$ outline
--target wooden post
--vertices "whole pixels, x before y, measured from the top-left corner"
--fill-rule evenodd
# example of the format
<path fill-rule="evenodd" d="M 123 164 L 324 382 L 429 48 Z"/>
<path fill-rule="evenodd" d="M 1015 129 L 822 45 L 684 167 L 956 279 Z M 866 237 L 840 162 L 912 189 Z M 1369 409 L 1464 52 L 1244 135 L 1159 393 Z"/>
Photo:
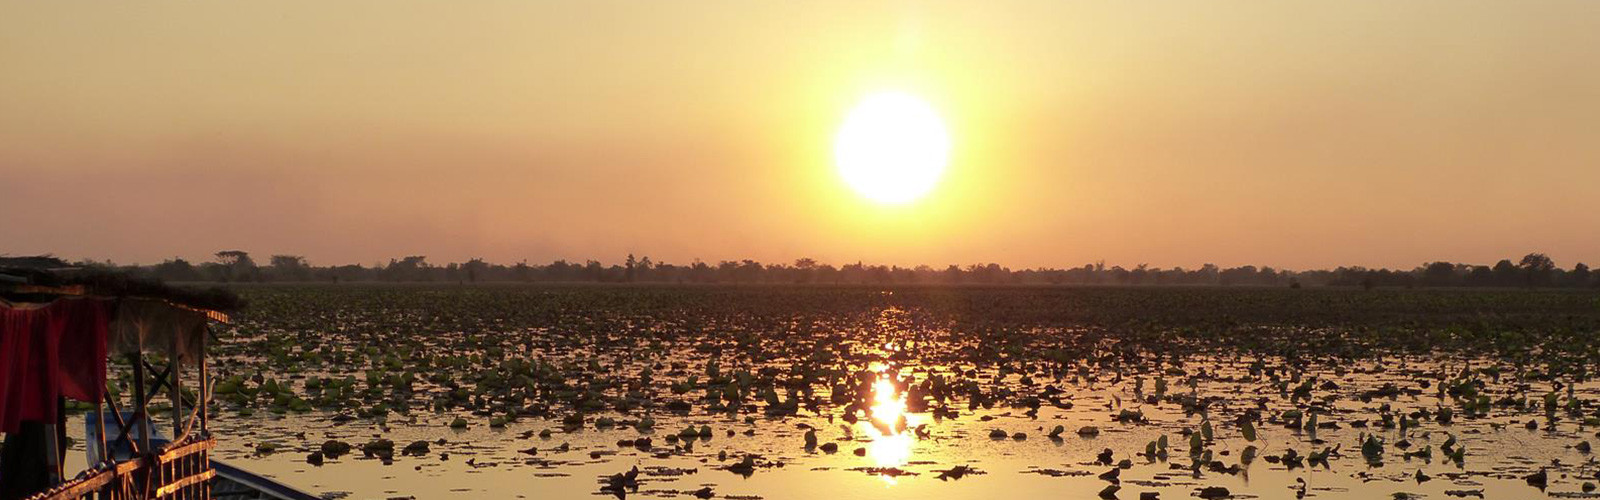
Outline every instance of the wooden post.
<path fill-rule="evenodd" d="M 105 423 L 105 408 L 102 396 L 101 400 L 96 400 L 96 407 L 94 415 L 98 419 L 95 423 L 99 436 L 99 460 L 102 462 L 108 461 L 111 455 Z M 98 464 L 92 463 L 87 465 L 91 468 Z M 86 443 L 87 447 L 91 443 Z"/>
<path fill-rule="evenodd" d="M 53 423 L 44 425 L 45 439 L 45 447 L 48 482 L 47 484 L 52 487 L 60 484 L 61 478 L 58 472 L 60 465 L 58 450 L 58 446 L 57 431 L 58 425 Z"/>
<path fill-rule="evenodd" d="M 58 397 L 55 403 L 57 411 L 57 417 L 55 421 L 44 425 L 46 462 L 48 469 L 48 483 L 51 487 L 61 484 L 63 477 L 63 471 L 61 449 L 64 444 L 63 440 L 65 415 L 64 410 L 64 397 Z"/>
<path fill-rule="evenodd" d="M 66 428 L 66 396 L 57 396 L 57 425 L 55 429 L 56 448 L 54 448 L 56 461 L 56 476 L 62 480 L 66 478 L 64 466 L 64 460 L 68 447 L 67 442 L 68 438 Z"/>
<path fill-rule="evenodd" d="M 211 399 L 211 388 L 206 359 L 206 345 L 209 335 L 209 326 L 206 326 L 201 333 L 199 358 L 197 362 L 199 373 L 199 393 L 198 402 L 199 428 L 203 436 L 209 436 L 208 425 L 208 412 Z"/>
<path fill-rule="evenodd" d="M 140 417 L 145 421 L 141 422 L 137 418 L 127 424 L 136 425 L 140 427 L 140 451 L 148 454 L 151 450 L 149 421 L 145 396 L 145 376 L 143 367 L 142 348 L 128 356 L 133 367 L 134 374 L 135 404 L 134 411 L 136 417 Z"/>
<path fill-rule="evenodd" d="M 169 361 L 171 365 L 168 370 L 171 374 L 171 381 L 169 392 L 172 403 L 172 417 L 173 431 L 171 435 L 174 444 L 186 436 L 182 435 L 184 423 L 182 410 L 183 402 L 181 391 L 181 366 L 179 349 L 181 336 L 178 332 L 174 331 L 171 336 L 169 351 Z"/>

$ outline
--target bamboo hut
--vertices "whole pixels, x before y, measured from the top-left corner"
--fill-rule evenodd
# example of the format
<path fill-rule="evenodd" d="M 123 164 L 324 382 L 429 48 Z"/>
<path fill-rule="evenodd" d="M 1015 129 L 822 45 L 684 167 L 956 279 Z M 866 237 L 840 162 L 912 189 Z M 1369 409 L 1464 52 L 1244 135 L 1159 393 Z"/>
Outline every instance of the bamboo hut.
<path fill-rule="evenodd" d="M 211 386 L 204 355 L 213 324 L 229 322 L 228 312 L 242 306 L 238 296 L 226 291 L 186 289 L 106 271 L 72 268 L 55 258 L 0 258 L 0 431 L 7 441 L 0 455 L 0 500 L 129 499 L 209 499 L 216 474 L 208 454 L 216 443 L 207 423 Z M 63 464 L 69 448 L 66 428 L 69 400 L 75 407 L 92 406 L 85 418 L 87 466 L 83 471 L 66 471 Z M 107 366 L 110 359 L 125 361 L 133 383 L 115 395 L 107 387 Z M 170 440 L 156 440 L 151 410 L 159 398 L 170 426 Z"/>

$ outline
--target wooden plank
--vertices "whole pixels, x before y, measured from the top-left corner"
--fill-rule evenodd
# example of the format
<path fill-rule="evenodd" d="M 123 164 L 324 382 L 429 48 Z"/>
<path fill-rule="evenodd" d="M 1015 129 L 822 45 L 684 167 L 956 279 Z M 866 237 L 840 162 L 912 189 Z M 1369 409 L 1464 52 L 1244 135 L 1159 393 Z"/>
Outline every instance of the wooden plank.
<path fill-rule="evenodd" d="M 83 285 L 49 286 L 43 285 L 33 285 L 26 284 L 10 287 L 10 291 L 15 293 L 30 294 L 45 294 L 58 295 L 81 296 L 86 295 L 87 291 L 87 287 Z"/>
<path fill-rule="evenodd" d="M 31 500 L 55 500 L 76 499 L 94 492 L 114 480 L 118 475 L 115 469 L 107 469 L 95 475 L 65 483 L 53 489 L 42 492 L 27 498 Z"/>
<path fill-rule="evenodd" d="M 113 470 L 119 475 L 130 475 L 144 466 L 146 459 L 141 458 L 139 459 L 131 460 L 118 463 Z"/>
<path fill-rule="evenodd" d="M 47 491 L 27 498 L 30 500 L 59 500 L 76 499 L 92 493 L 120 479 L 126 479 L 150 462 L 144 459 L 136 459 L 119 463 L 114 467 L 102 470 L 91 476 L 74 480 Z"/>
<path fill-rule="evenodd" d="M 51 286 L 23 284 L 4 287 L 7 292 L 22 294 L 33 294 L 56 295 L 83 297 L 97 297 L 90 294 L 86 285 Z M 189 306 L 165 299 L 153 297 L 130 297 L 136 300 L 146 300 L 162 302 L 171 307 L 189 311 L 203 316 L 210 320 L 225 324 L 231 324 L 231 317 L 225 312 Z M 98 298 L 113 299 L 124 299 L 129 297 L 115 297 L 101 296 Z M 9 305 L 13 303 L 7 301 L 2 301 Z"/>
<path fill-rule="evenodd" d="M 155 497 L 159 498 L 168 496 L 186 487 L 212 479 L 216 474 L 216 470 L 206 470 L 206 471 L 183 478 L 161 487 L 156 490 Z"/>
<path fill-rule="evenodd" d="M 197 452 L 210 449 L 214 447 L 216 442 L 215 438 L 207 438 L 173 447 L 169 447 L 157 456 L 156 461 L 163 464 L 176 460 Z"/>

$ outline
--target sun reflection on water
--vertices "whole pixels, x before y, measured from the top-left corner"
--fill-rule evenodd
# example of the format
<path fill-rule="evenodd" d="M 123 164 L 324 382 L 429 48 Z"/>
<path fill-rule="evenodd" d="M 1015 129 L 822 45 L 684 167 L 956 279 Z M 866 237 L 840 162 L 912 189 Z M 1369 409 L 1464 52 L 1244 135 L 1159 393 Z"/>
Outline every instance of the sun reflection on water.
<path fill-rule="evenodd" d="M 915 438 L 909 430 L 915 427 L 922 417 L 906 412 L 905 395 L 896 384 L 890 371 L 885 367 L 874 367 L 879 373 L 873 387 L 873 401 L 869 422 L 863 422 L 878 435 L 867 447 L 868 456 L 873 460 L 876 467 L 885 468 L 906 466 L 911 460 Z M 897 483 L 894 477 L 889 475 L 879 475 L 890 487 Z"/>

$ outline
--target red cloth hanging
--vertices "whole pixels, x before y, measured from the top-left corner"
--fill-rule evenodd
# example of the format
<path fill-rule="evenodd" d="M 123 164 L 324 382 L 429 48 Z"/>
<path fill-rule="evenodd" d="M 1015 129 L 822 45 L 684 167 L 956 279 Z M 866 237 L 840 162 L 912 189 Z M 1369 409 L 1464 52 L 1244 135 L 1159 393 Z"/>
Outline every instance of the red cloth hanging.
<path fill-rule="evenodd" d="M 102 399 L 106 381 L 106 336 L 111 315 L 108 301 L 97 299 L 60 299 L 44 306 L 32 308 L 16 308 L 0 305 L 0 431 L 15 432 L 23 420 L 35 420 L 52 423 L 57 419 L 57 397 L 64 396 L 93 403 Z"/>

